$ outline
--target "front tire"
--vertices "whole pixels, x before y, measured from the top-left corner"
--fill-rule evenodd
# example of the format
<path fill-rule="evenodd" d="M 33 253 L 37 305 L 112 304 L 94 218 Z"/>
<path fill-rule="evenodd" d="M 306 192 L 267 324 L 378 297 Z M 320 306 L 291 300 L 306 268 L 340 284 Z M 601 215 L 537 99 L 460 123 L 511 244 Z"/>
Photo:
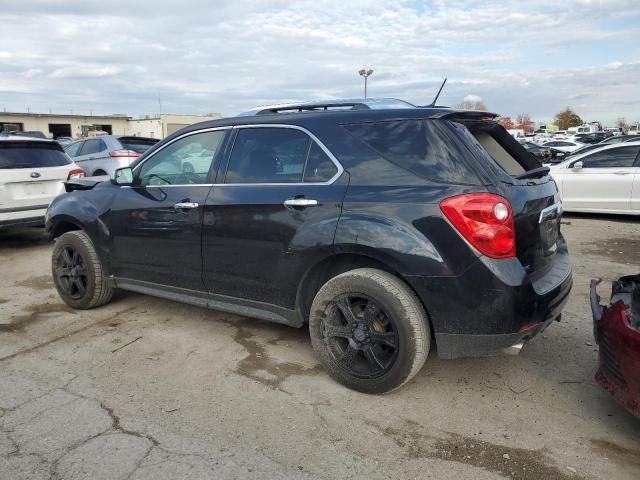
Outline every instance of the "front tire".
<path fill-rule="evenodd" d="M 331 279 L 319 290 L 312 304 L 309 320 L 311 342 L 321 362 L 335 380 L 352 389 L 366 393 L 385 393 L 403 386 L 422 368 L 430 348 L 430 329 L 427 315 L 418 297 L 402 280 L 387 272 L 370 268 L 362 268 L 346 272 Z"/>
<path fill-rule="evenodd" d="M 52 253 L 52 274 L 57 291 L 65 303 L 75 309 L 88 309 L 104 305 L 112 299 L 113 289 L 109 286 L 101 263 L 90 237 L 84 231 L 71 231 L 64 234 L 57 239 Z"/>

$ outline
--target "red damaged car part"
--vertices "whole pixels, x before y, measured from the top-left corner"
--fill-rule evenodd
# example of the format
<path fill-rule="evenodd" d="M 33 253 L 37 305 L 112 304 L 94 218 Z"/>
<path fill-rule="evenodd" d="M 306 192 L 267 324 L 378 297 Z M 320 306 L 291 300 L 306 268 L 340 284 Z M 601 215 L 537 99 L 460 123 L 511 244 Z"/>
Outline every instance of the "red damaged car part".
<path fill-rule="evenodd" d="M 620 404 L 634 415 L 640 417 L 640 273 L 639 275 L 623 277 L 613 283 L 611 300 L 609 306 L 604 307 L 599 304 L 599 297 L 596 290 L 599 280 L 591 280 L 591 306 L 594 322 L 594 335 L 599 347 L 599 367 L 595 377 L 597 382 Z"/>

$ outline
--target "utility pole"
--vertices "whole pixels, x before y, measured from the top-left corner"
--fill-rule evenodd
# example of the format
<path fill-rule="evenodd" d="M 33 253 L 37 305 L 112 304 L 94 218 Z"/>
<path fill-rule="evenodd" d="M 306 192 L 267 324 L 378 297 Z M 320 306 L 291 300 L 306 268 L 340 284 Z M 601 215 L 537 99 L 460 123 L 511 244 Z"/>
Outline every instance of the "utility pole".
<path fill-rule="evenodd" d="M 364 78 L 364 97 L 366 100 L 367 96 L 367 83 L 368 77 L 372 75 L 374 71 L 371 69 L 362 69 L 357 73 Z"/>

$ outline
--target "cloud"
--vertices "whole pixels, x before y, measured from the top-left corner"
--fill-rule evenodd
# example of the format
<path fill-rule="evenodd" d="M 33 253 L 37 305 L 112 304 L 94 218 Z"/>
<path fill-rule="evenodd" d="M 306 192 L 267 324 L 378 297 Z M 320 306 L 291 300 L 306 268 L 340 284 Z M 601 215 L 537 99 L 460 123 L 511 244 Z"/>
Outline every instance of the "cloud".
<path fill-rule="evenodd" d="M 151 9 L 143 2 L 115 0 L 105 3 L 40 0 L 24 0 L 4 5 L 0 13 L 4 41 L 0 47 L 0 108 L 17 111 L 38 110 L 125 112 L 133 115 L 156 113 L 160 95 L 164 111 L 183 113 L 219 111 L 231 115 L 258 105 L 312 99 L 362 96 L 363 82 L 356 72 L 364 66 L 376 70 L 369 80 L 370 95 L 400 97 L 419 104 L 430 103 L 444 77 L 449 79 L 438 103 L 456 105 L 468 95 L 480 96 L 489 109 L 509 116 L 528 111 L 537 120 L 548 120 L 570 102 L 582 117 L 613 121 L 619 116 L 640 116 L 632 99 L 636 98 L 640 58 L 636 44 L 640 34 L 640 4 L 619 1 L 539 2 L 534 9 L 512 0 L 479 2 L 470 1 L 392 2 L 381 0 L 219 1 L 192 0 L 177 5 L 170 0 L 157 0 Z"/>
<path fill-rule="evenodd" d="M 81 65 L 59 68 L 53 71 L 50 75 L 51 78 L 68 79 L 84 79 L 108 77 L 113 77 L 123 73 L 125 69 L 119 66 L 113 65 L 84 64 Z"/>

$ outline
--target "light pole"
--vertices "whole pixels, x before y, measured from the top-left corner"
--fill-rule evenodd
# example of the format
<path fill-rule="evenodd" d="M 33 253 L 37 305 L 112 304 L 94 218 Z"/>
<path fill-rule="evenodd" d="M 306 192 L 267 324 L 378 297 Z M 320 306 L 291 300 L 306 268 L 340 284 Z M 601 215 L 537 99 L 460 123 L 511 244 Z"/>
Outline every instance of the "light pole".
<path fill-rule="evenodd" d="M 367 96 L 367 81 L 368 77 L 372 75 L 374 71 L 371 69 L 362 69 L 357 73 L 364 78 L 364 97 L 366 100 Z"/>

